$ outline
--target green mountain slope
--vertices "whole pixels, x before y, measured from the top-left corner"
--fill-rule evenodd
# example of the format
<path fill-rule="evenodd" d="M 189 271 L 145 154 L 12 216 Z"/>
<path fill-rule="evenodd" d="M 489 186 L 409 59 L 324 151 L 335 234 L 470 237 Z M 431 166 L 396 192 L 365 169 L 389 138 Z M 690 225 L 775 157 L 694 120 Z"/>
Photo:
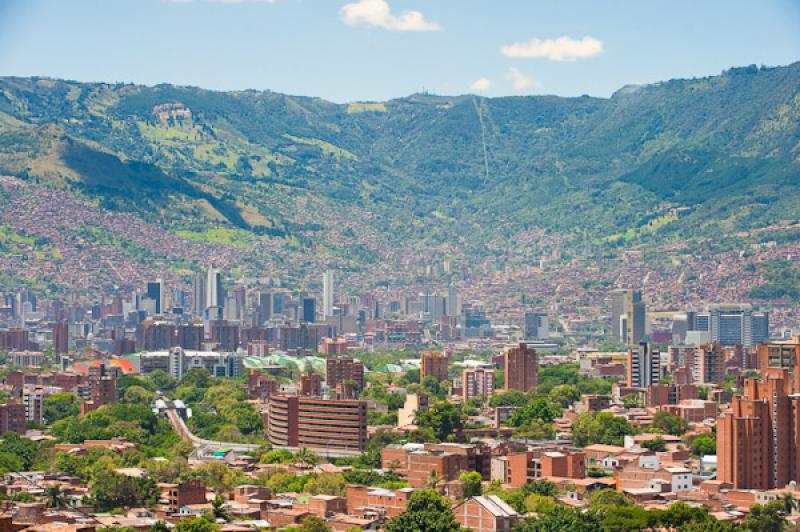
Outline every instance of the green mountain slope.
<path fill-rule="evenodd" d="M 623 88 L 609 99 L 539 96 L 486 99 L 470 96 L 445 97 L 421 94 L 382 103 L 338 105 L 319 99 L 255 91 L 217 92 L 188 87 L 97 84 L 34 78 L 0 78 L 0 173 L 39 178 L 99 199 L 104 206 L 158 216 L 177 230 L 224 224 L 272 236 L 309 239 L 336 247 L 337 227 L 323 227 L 296 203 L 309 199 L 349 220 L 363 211 L 373 214 L 370 223 L 399 244 L 457 242 L 481 252 L 487 243 L 500 250 L 517 233 L 536 227 L 558 232 L 576 243 L 606 246 L 701 237 L 714 231 L 728 233 L 800 218 L 800 62 L 783 68 L 734 68 L 718 76 Z"/>

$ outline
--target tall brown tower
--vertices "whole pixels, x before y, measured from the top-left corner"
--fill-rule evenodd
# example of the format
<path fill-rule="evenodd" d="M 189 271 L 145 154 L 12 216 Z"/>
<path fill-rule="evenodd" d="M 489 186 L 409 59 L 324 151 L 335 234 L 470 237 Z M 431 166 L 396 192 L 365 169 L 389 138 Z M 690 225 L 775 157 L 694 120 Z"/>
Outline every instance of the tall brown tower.
<path fill-rule="evenodd" d="M 522 392 L 526 392 L 538 386 L 538 355 L 536 351 L 524 343 L 520 343 L 519 346 L 510 348 L 505 352 L 505 390 L 517 390 Z"/>

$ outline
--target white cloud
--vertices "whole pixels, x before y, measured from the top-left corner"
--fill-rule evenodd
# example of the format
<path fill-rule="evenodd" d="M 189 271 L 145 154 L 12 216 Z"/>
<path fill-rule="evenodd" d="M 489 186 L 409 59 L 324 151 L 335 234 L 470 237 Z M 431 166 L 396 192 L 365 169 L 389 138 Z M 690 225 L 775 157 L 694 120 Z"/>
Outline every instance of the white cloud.
<path fill-rule="evenodd" d="M 339 14 L 342 21 L 347 25 L 356 27 L 360 26 L 377 27 L 390 30 L 401 31 L 433 31 L 441 29 L 439 24 L 425 19 L 423 13 L 416 11 L 405 11 L 397 14 L 393 14 L 389 5 L 386 0 L 360 0 L 344 5 L 341 9 Z"/>
<path fill-rule="evenodd" d="M 534 38 L 526 42 L 515 43 L 501 47 L 501 53 L 507 57 L 516 58 L 537 58 L 541 57 L 556 61 L 571 61 L 579 59 L 591 58 L 603 52 L 603 42 L 593 37 L 587 36 L 580 39 L 574 39 L 568 36 L 562 36 L 556 39 L 543 40 Z"/>
<path fill-rule="evenodd" d="M 522 91 L 526 89 L 538 86 L 539 82 L 534 78 L 530 76 L 527 76 L 521 72 L 517 67 L 509 67 L 509 76 L 512 82 L 512 88 L 516 91 Z"/>
<path fill-rule="evenodd" d="M 482 93 L 488 90 L 492 86 L 492 82 L 486 78 L 480 78 L 469 85 L 470 90 Z"/>

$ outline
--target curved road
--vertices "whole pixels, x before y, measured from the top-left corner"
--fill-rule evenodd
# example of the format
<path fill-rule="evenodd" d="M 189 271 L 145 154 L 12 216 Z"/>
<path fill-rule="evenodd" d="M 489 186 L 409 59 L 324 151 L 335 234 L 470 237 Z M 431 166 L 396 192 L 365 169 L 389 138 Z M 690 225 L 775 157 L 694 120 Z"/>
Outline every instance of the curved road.
<path fill-rule="evenodd" d="M 241 453 L 258 450 L 264 447 L 260 445 L 207 440 L 198 437 L 189 430 L 184 421 L 177 413 L 174 409 L 166 409 L 167 418 L 174 429 L 182 438 L 192 443 L 199 454 L 204 454 L 215 449 L 219 449 L 226 448 Z M 357 451 L 338 449 L 330 449 L 308 448 L 322 458 L 340 458 L 358 456 L 363 454 Z M 273 449 L 288 450 L 295 453 L 300 448 L 281 446 L 272 446 Z"/>

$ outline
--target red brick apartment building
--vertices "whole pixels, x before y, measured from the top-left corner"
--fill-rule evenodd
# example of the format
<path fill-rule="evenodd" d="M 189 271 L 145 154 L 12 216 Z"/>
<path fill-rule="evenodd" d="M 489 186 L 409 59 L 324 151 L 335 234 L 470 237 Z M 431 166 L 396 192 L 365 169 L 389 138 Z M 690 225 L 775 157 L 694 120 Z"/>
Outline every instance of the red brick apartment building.
<path fill-rule="evenodd" d="M 526 392 L 538 386 L 538 355 L 535 349 L 529 348 L 526 343 L 521 343 L 516 347 L 511 347 L 506 351 L 504 367 L 505 371 L 505 390 L 518 390 L 522 392 Z"/>
<path fill-rule="evenodd" d="M 292 396 L 281 394 L 273 394 L 269 399 L 269 408 L 267 418 L 267 431 L 270 442 L 275 446 L 304 447 L 319 450 L 345 450 L 363 452 L 366 448 L 368 439 L 367 430 L 367 405 L 366 401 L 348 400 L 327 400 L 315 397 Z"/>
<path fill-rule="evenodd" d="M 718 480 L 730 483 L 734 489 L 767 489 L 783 487 L 794 481 L 800 480 L 800 462 L 797 451 L 800 440 L 800 396 L 793 395 L 792 372 L 788 369 L 767 368 L 762 370 L 762 377 L 758 379 L 746 379 L 744 385 L 744 395 L 733 397 L 730 411 L 723 413 L 717 424 L 717 438 Z"/>
<path fill-rule="evenodd" d="M 446 353 L 438 352 L 426 352 L 421 355 L 420 368 L 420 377 L 421 381 L 430 376 L 440 381 L 448 380 L 449 374 L 448 366 L 449 362 L 448 356 Z"/>
<path fill-rule="evenodd" d="M 433 444 L 420 444 L 390 445 L 382 450 L 382 467 L 388 469 L 393 468 L 405 476 L 411 487 L 418 488 L 427 487 L 434 471 L 437 479 L 446 482 L 458 479 L 461 471 L 477 471 L 485 479 L 490 478 L 491 456 L 489 451 L 481 446 L 469 444 L 447 443 Z"/>
<path fill-rule="evenodd" d="M 404 512 L 409 499 L 414 492 L 414 488 L 405 488 L 393 490 L 351 484 L 347 486 L 346 498 L 347 502 L 347 512 L 351 515 L 363 516 L 372 514 L 392 518 Z"/>
<path fill-rule="evenodd" d="M 326 360 L 326 381 L 330 389 L 334 389 L 338 384 L 353 381 L 360 391 L 364 389 L 364 370 L 363 363 L 348 356 L 338 356 L 336 357 L 331 357 Z"/>
<path fill-rule="evenodd" d="M 495 387 L 495 373 L 494 369 L 482 368 L 464 369 L 462 379 L 463 397 L 466 401 L 472 398 L 485 398 L 489 397 L 494 393 Z"/>
<path fill-rule="evenodd" d="M 494 477 L 501 479 L 504 484 L 508 484 L 514 487 L 520 487 L 531 481 L 546 478 L 562 478 L 581 479 L 586 478 L 587 470 L 586 454 L 580 451 L 556 450 L 541 451 L 537 449 L 523 452 L 513 453 L 495 460 L 498 468 Z"/>

